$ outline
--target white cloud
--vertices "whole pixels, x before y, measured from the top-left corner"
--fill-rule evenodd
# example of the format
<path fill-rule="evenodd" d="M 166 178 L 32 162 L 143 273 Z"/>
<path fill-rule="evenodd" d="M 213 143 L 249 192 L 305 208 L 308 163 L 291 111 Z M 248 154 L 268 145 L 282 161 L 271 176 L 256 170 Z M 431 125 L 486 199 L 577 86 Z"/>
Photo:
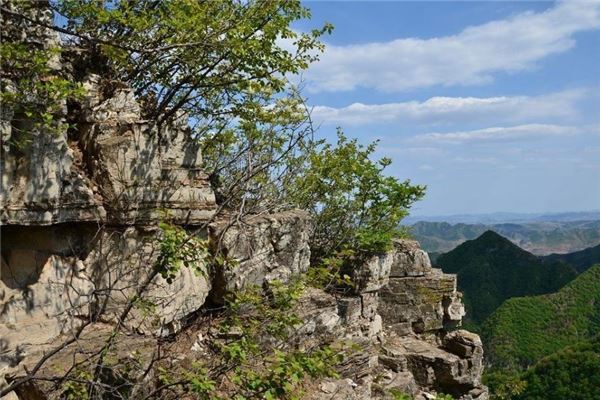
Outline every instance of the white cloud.
<path fill-rule="evenodd" d="M 499 163 L 501 161 L 494 157 L 474 157 L 470 156 L 466 157 L 463 156 L 453 157 L 452 161 L 458 163 L 462 163 L 471 164 L 475 163 L 484 164 L 490 164 L 495 165 Z"/>
<path fill-rule="evenodd" d="M 434 97 L 422 102 L 415 101 L 379 104 L 369 104 L 355 103 L 346 107 L 338 108 L 323 106 L 314 106 L 312 113 L 312 117 L 315 122 L 320 123 L 342 125 L 356 125 L 391 122 L 423 122 L 428 124 L 460 122 L 467 121 L 471 122 L 488 121 L 492 120 L 497 123 L 533 121 L 541 118 L 552 119 L 574 117 L 577 113 L 575 103 L 584 97 L 585 90 L 572 90 L 540 96 L 520 96 L 480 98 L 470 97 Z"/>
<path fill-rule="evenodd" d="M 589 128 L 583 127 L 552 125 L 553 124 L 527 124 L 518 126 L 504 127 L 495 127 L 466 131 L 462 131 L 443 133 L 429 133 L 418 135 L 410 139 L 411 142 L 424 143 L 459 143 L 483 141 L 502 141 L 554 136 L 565 136 L 578 134 L 587 132 Z"/>
<path fill-rule="evenodd" d="M 505 19 L 467 28 L 455 35 L 429 39 L 403 38 L 387 42 L 342 46 L 328 45 L 319 62 L 315 63 L 308 72 L 309 91 L 343 91 L 363 87 L 375 88 L 382 91 L 391 92 L 438 85 L 469 85 L 491 82 L 494 73 L 519 71 L 535 67 L 536 62 L 550 55 L 566 51 L 575 45 L 573 35 L 578 32 L 600 28 L 600 1 L 569 1 L 559 3 L 552 8 L 540 13 L 526 12 Z"/>

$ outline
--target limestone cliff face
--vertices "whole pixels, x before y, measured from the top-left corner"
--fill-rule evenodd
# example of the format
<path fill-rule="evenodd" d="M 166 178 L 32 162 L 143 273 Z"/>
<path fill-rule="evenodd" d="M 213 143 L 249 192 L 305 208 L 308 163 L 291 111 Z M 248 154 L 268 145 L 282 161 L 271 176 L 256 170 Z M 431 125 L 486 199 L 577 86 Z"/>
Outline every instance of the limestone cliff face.
<path fill-rule="evenodd" d="M 295 210 L 249 218 L 243 229 L 220 218 L 210 222 L 218 207 L 202 166 L 202 157 L 184 122 L 161 127 L 143 118 L 140 107 L 130 90 L 123 87 L 106 98 L 98 88 L 98 76 L 88 74 L 83 81 L 88 93 L 75 114 L 65 105 L 62 118 L 76 118 L 77 130 L 49 132 L 31 127 L 26 130 L 30 140 L 26 147 L 16 147 L 11 139 L 16 134 L 13 111 L 3 108 L 0 130 L 2 135 L 0 205 L 1 238 L 0 293 L 0 388 L 5 376 L 19 374 L 22 368 L 35 362 L 45 349 L 95 315 L 91 330 L 101 331 L 115 322 L 123 306 L 136 296 L 137 289 L 149 278 L 159 253 L 160 221 L 169 221 L 206 238 L 234 261 L 234 268 L 205 268 L 202 275 L 185 266 L 170 284 L 159 275 L 152 278 L 144 296 L 153 304 L 152 313 L 139 305 L 126 317 L 129 330 L 149 339 L 175 333 L 208 303 L 220 302 L 225 292 L 285 279 L 308 270 L 310 222 L 307 212 Z M 339 367 L 341 379 L 316 382 L 307 395 L 314 399 L 386 399 L 393 387 L 423 400 L 433 392 L 445 392 L 463 400 L 487 398 L 487 390 L 481 385 L 482 347 L 477 335 L 457 329 L 464 312 L 456 286 L 456 277 L 431 268 L 429 258 L 414 241 L 397 240 L 392 251 L 373 257 L 354 269 L 355 292 L 341 297 L 313 288 L 306 291 L 297 308 L 304 323 L 297 333 L 294 345 L 304 349 L 323 341 L 351 340 L 357 349 Z M 180 357 L 201 357 L 202 342 L 186 343 L 187 336 L 176 339 L 178 346 L 191 345 Z M 44 44 L 59 39 L 48 31 L 31 32 L 31 38 Z M 56 70 L 66 67 L 57 62 Z"/>
<path fill-rule="evenodd" d="M 432 268 L 428 255 L 419 246 L 417 242 L 409 240 L 397 240 L 394 244 L 394 249 L 387 253 L 375 256 L 357 268 L 354 278 L 357 290 L 354 296 L 338 299 L 339 324 L 348 332 L 366 341 L 363 352 L 345 372 L 345 378 L 352 380 L 350 384 L 346 381 L 329 382 L 321 387 L 323 394 L 315 398 L 354 399 L 388 398 L 391 389 L 397 389 L 418 399 L 427 399 L 431 391 L 446 393 L 463 400 L 488 398 L 487 389 L 480 383 L 483 370 L 483 353 L 482 344 L 478 336 L 463 330 L 450 330 L 458 327 L 464 314 L 460 293 L 456 291 L 456 277 Z M 343 394 L 331 396 L 337 389 Z"/>

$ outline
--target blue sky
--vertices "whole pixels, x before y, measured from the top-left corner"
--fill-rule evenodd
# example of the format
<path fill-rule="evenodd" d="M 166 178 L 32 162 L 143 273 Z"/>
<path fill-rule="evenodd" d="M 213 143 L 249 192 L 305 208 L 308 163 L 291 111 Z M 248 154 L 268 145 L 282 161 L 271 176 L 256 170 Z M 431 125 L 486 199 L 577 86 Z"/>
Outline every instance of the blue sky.
<path fill-rule="evenodd" d="M 304 76 L 306 94 L 321 136 L 332 137 L 336 126 L 342 127 L 347 134 L 366 143 L 376 139 L 380 140 L 379 156 L 389 156 L 394 161 L 388 173 L 428 186 L 427 197 L 413 207 L 413 215 L 432 215 L 497 212 L 550 212 L 600 209 L 600 1 L 542 2 L 342 2 L 306 1 L 314 17 L 295 25 L 296 30 L 306 30 L 330 21 L 335 27 L 333 34 L 325 38 L 327 47 L 319 62 L 313 65 Z"/>

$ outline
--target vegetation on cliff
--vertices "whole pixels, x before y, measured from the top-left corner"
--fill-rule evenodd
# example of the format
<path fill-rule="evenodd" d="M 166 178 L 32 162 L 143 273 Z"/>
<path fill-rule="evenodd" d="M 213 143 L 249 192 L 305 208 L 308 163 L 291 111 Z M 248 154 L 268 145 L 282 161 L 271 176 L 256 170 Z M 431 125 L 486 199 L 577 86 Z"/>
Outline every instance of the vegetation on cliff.
<path fill-rule="evenodd" d="M 104 304 L 90 304 L 93 314 L 81 316 L 82 324 L 59 345 L 46 353 L 32 369 L 0 390 L 0 396 L 39 381 L 63 398 L 180 398 L 185 395 L 200 398 L 299 398 L 304 377 L 336 377 L 334 367 L 342 351 L 320 341 L 302 348 L 293 340 L 300 322 L 294 308 L 307 285 L 304 277 L 283 286 L 275 278 L 262 288 L 249 287 L 221 300 L 225 305 L 205 314 L 208 326 L 218 327 L 208 341 L 207 358 L 198 364 L 182 365 L 162 354 L 162 342 L 123 357 L 122 344 L 138 332 L 128 331 L 127 322 L 132 310 L 149 315 L 156 306 L 146 295 L 149 285 L 160 275 L 170 284 L 182 267 L 193 266 L 197 273 L 209 275 L 217 268 L 232 269 L 235 262 L 219 251 L 219 243 L 209 243 L 195 236 L 218 218 L 229 218 L 232 224 L 243 226 L 248 215 L 301 207 L 310 211 L 317 224 L 310 239 L 315 264 L 337 267 L 340 259 L 387 249 L 394 238 L 404 233 L 397 228 L 411 204 L 422 196 L 425 188 L 384 175 L 389 159 L 373 160 L 374 144 L 364 146 L 340 133 L 336 144 L 315 140 L 309 113 L 298 90 L 286 79 L 306 69 L 323 47 L 318 37 L 331 31 L 330 25 L 302 34 L 290 28 L 291 22 L 311 16 L 299 1 L 282 0 L 228 1 L 60 1 L 47 2 L 2 2 L 2 25 L 9 25 L 11 34 L 2 40 L 2 101 L 10 124 L 16 127 L 11 145 L 27 146 L 29 133 L 52 134 L 50 129 L 77 142 L 83 110 L 90 95 L 82 89 L 90 76 L 98 77 L 98 104 L 127 87 L 141 106 L 144 123 L 152 126 L 152 133 L 161 136 L 167 127 L 177 126 L 202 146 L 206 171 L 217 196 L 218 207 L 211 220 L 190 230 L 164 223 L 160 227 L 162 240 L 156 246 L 157 262 L 149 266 L 152 272 L 123 292 L 125 298 L 107 337 L 85 351 L 73 350 L 73 357 L 50 375 L 39 376 L 43 366 L 54 357 L 68 352 L 102 318 Z M 50 49 L 48 38 L 55 38 Z"/>

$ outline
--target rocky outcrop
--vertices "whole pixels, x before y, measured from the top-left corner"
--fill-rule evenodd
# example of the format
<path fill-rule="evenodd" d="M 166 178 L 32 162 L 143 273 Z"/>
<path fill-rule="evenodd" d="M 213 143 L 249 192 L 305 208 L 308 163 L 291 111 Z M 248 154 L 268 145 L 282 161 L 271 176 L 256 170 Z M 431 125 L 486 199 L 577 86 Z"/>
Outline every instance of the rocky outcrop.
<path fill-rule="evenodd" d="M 432 268 L 428 255 L 421 250 L 417 242 L 409 240 L 396 240 L 392 251 L 371 257 L 353 268 L 355 284 L 352 293 L 337 299 L 340 331 L 336 335 L 352 340 L 359 351 L 352 354 L 340 368 L 341 379 L 324 381 L 311 398 L 320 399 L 392 399 L 394 392 L 407 394 L 416 399 L 432 399 L 435 393 L 445 393 L 462 400 L 487 399 L 487 390 L 481 383 L 483 355 L 482 345 L 478 336 L 463 330 L 448 331 L 459 326 L 464 312 L 460 294 L 456 289 L 456 277 Z"/>
<path fill-rule="evenodd" d="M 441 270 L 432 268 L 428 256 L 415 241 L 403 240 L 395 242 L 391 272 L 387 285 L 380 290 L 379 313 L 381 314 L 386 335 L 379 358 L 381 365 L 395 373 L 404 375 L 400 389 L 419 397 L 421 392 L 432 390 L 451 395 L 462 400 L 487 399 L 487 390 L 481 383 L 481 375 L 483 371 L 483 351 L 482 344 L 478 336 L 464 330 L 448 331 L 459 326 L 465 313 L 461 300 L 461 295 L 456 288 L 456 275 L 444 274 Z M 409 373 L 413 379 L 406 379 Z"/>
<path fill-rule="evenodd" d="M 0 268 L 0 388 L 5 376 L 32 362 L 60 336 L 89 323 L 91 335 L 121 323 L 131 338 L 124 339 L 121 347 L 138 346 L 158 336 L 175 336 L 192 316 L 208 305 L 221 304 L 226 293 L 253 286 L 269 287 L 274 281 L 285 281 L 308 270 L 310 259 L 309 239 L 311 223 L 307 213 L 299 210 L 252 216 L 241 221 L 220 216 L 213 221 L 218 206 L 202 166 L 201 152 L 183 120 L 160 126 L 144 118 L 140 106 L 129 88 L 118 88 L 108 95 L 99 89 L 99 77 L 88 73 L 83 81 L 88 96 L 73 111 L 65 104 L 57 117 L 64 122 L 68 118 L 76 122 L 70 130 L 49 131 L 45 128 L 18 124 L 13 110 L 2 109 L 0 216 L 2 245 Z M 398 240 L 391 251 L 373 256 L 352 266 L 353 289 L 340 294 L 328 293 L 321 289 L 306 288 L 295 309 L 302 323 L 297 326 L 289 345 L 305 350 L 321 344 L 343 342 L 352 350 L 338 367 L 339 378 L 314 382 L 306 397 L 314 399 L 388 399 L 394 389 L 424 400 L 432 392 L 445 392 L 463 400 L 486 399 L 487 391 L 481 384 L 482 346 L 477 336 L 462 330 L 450 331 L 459 326 L 464 310 L 456 285 L 456 277 L 432 268 L 428 256 L 415 241 Z M 177 226 L 202 243 L 221 262 L 208 265 L 203 258 L 179 266 L 176 276 L 165 279 L 155 269 L 164 233 L 159 223 L 164 222 Z M 58 42 L 57 36 L 43 29 L 29 36 L 41 45 Z M 66 74 L 71 68 L 53 59 L 53 70 Z M 191 357 L 202 345 L 197 342 L 181 358 Z M 27 145 L 16 145 L 15 136 L 27 135 Z M 122 310 L 130 306 L 132 310 L 121 320 Z"/>
<path fill-rule="evenodd" d="M 405 335 L 413 333 L 419 334 L 458 326 L 464 314 L 464 307 L 461 302 L 461 294 L 457 292 L 456 275 L 444 274 L 440 269 L 433 269 L 426 253 L 420 249 L 416 241 L 396 241 L 395 246 L 395 255 L 388 284 L 381 291 L 380 312 L 386 324 L 399 335 Z"/>

